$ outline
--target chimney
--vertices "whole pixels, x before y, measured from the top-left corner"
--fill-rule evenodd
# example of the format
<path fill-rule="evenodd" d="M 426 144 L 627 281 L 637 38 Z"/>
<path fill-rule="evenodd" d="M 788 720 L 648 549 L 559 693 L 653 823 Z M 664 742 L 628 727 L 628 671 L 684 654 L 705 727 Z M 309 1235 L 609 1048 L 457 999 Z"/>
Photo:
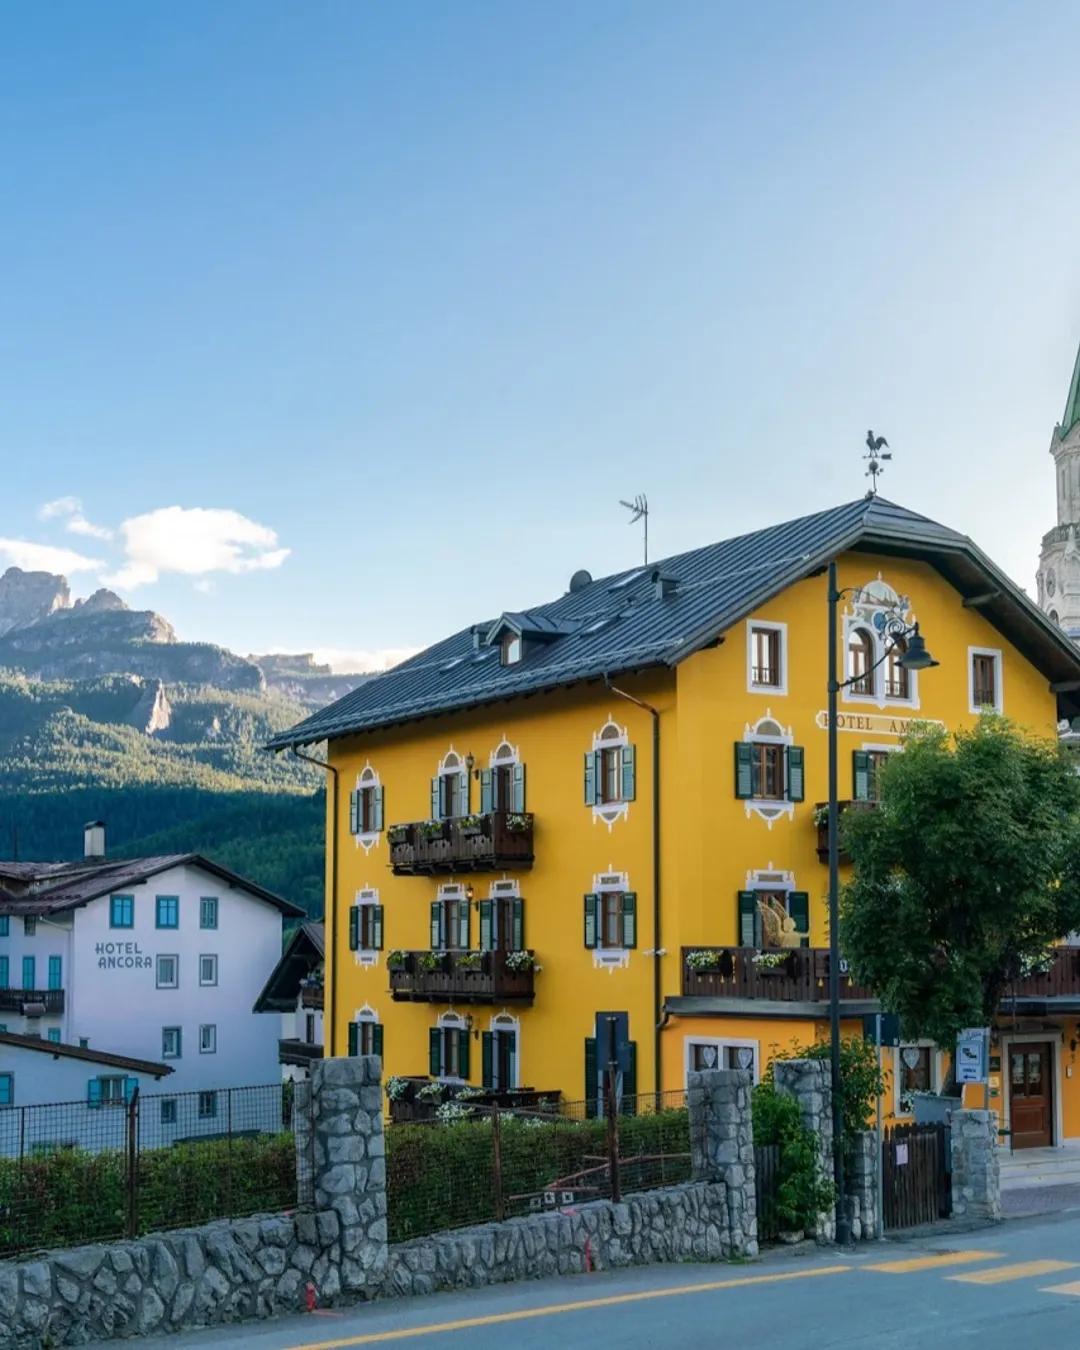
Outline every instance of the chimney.
<path fill-rule="evenodd" d="M 676 594 L 678 589 L 678 579 L 657 569 L 651 573 L 651 580 L 653 585 L 655 598 L 664 599 Z"/>
<path fill-rule="evenodd" d="M 106 827 L 104 821 L 91 821 L 84 826 L 84 858 L 89 859 L 103 859 L 105 855 L 105 835 Z"/>

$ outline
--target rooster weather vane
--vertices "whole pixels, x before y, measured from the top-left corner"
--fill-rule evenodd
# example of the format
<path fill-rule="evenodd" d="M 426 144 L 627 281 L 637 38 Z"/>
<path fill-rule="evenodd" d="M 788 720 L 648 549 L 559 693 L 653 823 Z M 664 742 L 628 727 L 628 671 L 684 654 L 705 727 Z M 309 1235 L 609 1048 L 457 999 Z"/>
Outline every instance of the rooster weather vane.
<path fill-rule="evenodd" d="M 872 485 L 866 494 L 869 499 L 877 495 L 877 478 L 884 470 L 883 463 L 891 460 L 892 456 L 888 449 L 888 443 L 884 436 L 875 436 L 873 430 L 868 430 L 866 437 L 868 453 L 862 457 L 869 463 L 865 474 L 872 478 Z"/>

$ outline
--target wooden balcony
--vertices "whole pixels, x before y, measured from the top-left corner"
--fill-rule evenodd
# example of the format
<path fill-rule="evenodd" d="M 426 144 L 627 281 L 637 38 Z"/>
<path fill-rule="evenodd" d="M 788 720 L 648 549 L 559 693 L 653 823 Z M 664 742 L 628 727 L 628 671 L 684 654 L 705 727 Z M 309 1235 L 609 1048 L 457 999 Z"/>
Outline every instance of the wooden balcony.
<path fill-rule="evenodd" d="M 279 1063 L 308 1069 L 314 1063 L 324 1057 L 324 1046 L 292 1038 L 279 1040 Z"/>
<path fill-rule="evenodd" d="M 301 1006 L 307 1009 L 320 1010 L 324 1009 L 324 990 L 323 985 L 317 986 L 302 986 L 300 997 Z"/>
<path fill-rule="evenodd" d="M 61 990 L 26 990 L 10 989 L 0 989 L 0 1013 L 12 1013 L 23 1016 L 49 1016 L 63 1014 L 65 1007 L 65 992 Z"/>
<path fill-rule="evenodd" d="M 1077 1003 L 1080 998 L 1080 947 L 1058 947 L 1053 950 L 1052 959 L 1047 970 L 1034 972 L 1018 980 L 1005 991 L 1002 1002 L 1005 1007 L 1014 1000 L 1025 1005 L 1025 1011 L 1035 1011 L 1030 1005 L 1047 1003 L 1047 1011 L 1052 1011 L 1055 1003 L 1068 1002 Z"/>
<path fill-rule="evenodd" d="M 760 949 L 745 947 L 699 947 L 682 949 L 682 996 L 766 1000 L 776 1002 L 829 1002 L 829 951 L 820 948 Z M 870 1001 L 874 996 L 867 990 L 854 984 L 841 962 L 841 1000 Z M 693 968 L 688 959 L 691 952 L 709 954 L 715 960 L 709 969 Z M 756 962 L 755 957 L 767 958 L 770 963 Z M 775 958 L 780 958 L 779 965 L 770 964 Z"/>
<path fill-rule="evenodd" d="M 823 811 L 827 814 L 825 820 L 816 826 L 817 834 L 817 852 L 820 861 L 828 863 L 828 830 L 827 811 L 828 803 L 815 803 L 815 815 Z M 877 802 L 857 800 L 840 800 L 838 804 L 838 823 L 842 824 L 842 816 L 849 809 L 869 809 L 875 807 Z M 842 863 L 850 863 L 850 857 L 843 847 L 841 830 L 838 860 Z"/>
<path fill-rule="evenodd" d="M 501 951 L 478 953 L 454 952 L 436 953 L 434 969 L 427 966 L 433 954 L 427 951 L 406 952 L 404 964 L 389 967 L 391 995 L 395 1001 L 411 1001 L 469 1003 L 532 1003 L 534 999 L 534 969 L 512 970 L 506 964 L 509 953 Z"/>
<path fill-rule="evenodd" d="M 428 875 L 490 870 L 531 868 L 533 861 L 533 815 L 524 813 L 492 812 L 484 815 L 453 818 L 438 822 L 417 822 L 389 827 L 391 867 L 395 875 Z"/>

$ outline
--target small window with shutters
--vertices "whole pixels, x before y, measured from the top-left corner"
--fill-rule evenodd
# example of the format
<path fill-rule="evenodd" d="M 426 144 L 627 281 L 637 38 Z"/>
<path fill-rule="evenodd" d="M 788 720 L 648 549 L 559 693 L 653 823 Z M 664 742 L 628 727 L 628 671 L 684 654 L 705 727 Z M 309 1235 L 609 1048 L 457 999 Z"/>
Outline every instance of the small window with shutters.
<path fill-rule="evenodd" d="M 482 1033 L 482 1086 L 490 1091 L 505 1092 L 515 1090 L 519 1086 L 518 1063 L 519 1028 L 517 1020 L 506 1014 L 498 1014 L 492 1019 L 491 1030 Z"/>
<path fill-rule="evenodd" d="M 736 798 L 747 802 L 747 815 L 754 811 L 770 821 L 782 813 L 791 816 L 793 805 L 805 799 L 805 755 L 803 747 L 794 745 L 791 733 L 768 715 L 753 726 L 747 725 L 743 739 L 735 742 L 734 786 Z"/>
<path fill-rule="evenodd" d="M 431 819 L 449 819 L 469 814 L 470 808 L 470 773 L 464 759 L 452 749 L 445 755 L 431 784 Z"/>
<path fill-rule="evenodd" d="M 348 1025 L 348 1053 L 350 1057 L 375 1055 L 381 1057 L 383 1053 L 383 1026 L 373 1017 L 362 1017 Z"/>
<path fill-rule="evenodd" d="M 637 945 L 636 921 L 637 917 L 637 893 L 623 889 L 606 886 L 584 896 L 584 945 L 587 949 L 599 952 L 616 952 L 623 956 Z"/>
<path fill-rule="evenodd" d="M 470 1073 L 470 1047 L 469 1032 L 462 1019 L 455 1014 L 445 1014 L 429 1032 L 429 1074 L 434 1079 L 468 1080 Z"/>
<path fill-rule="evenodd" d="M 523 814 L 526 810 L 525 793 L 525 765 L 519 761 L 518 751 L 504 740 L 491 755 L 490 767 L 480 771 L 480 810 L 483 815 L 497 812 Z"/>
<path fill-rule="evenodd" d="M 525 922 L 524 901 L 518 892 L 518 884 L 514 881 L 500 881 L 491 884 L 489 897 L 479 902 L 479 946 L 481 951 L 525 951 Z"/>
<path fill-rule="evenodd" d="M 605 820 L 610 826 L 622 815 L 627 813 L 629 804 L 636 798 L 636 750 L 629 740 L 626 730 L 610 720 L 593 739 L 593 749 L 585 754 L 584 775 L 584 803 L 592 808 L 594 816 Z"/>
<path fill-rule="evenodd" d="M 357 777 L 356 786 L 350 793 L 349 804 L 349 830 L 359 844 L 372 844 L 384 827 L 384 794 L 378 775 L 369 763 Z"/>
<path fill-rule="evenodd" d="M 765 878 L 753 887 L 738 892 L 737 902 L 739 945 L 756 949 L 785 946 L 808 946 L 810 929 L 809 894 L 792 888 L 784 879 L 792 874 L 756 874 Z"/>
<path fill-rule="evenodd" d="M 862 802 L 876 802 L 880 800 L 880 773 L 891 752 L 886 750 L 865 749 L 853 751 L 853 799 Z"/>
<path fill-rule="evenodd" d="M 464 888 L 458 885 L 447 885 L 439 888 L 439 898 L 431 904 L 431 950 L 436 951 L 468 951 L 470 944 L 470 913 L 471 903 Z"/>

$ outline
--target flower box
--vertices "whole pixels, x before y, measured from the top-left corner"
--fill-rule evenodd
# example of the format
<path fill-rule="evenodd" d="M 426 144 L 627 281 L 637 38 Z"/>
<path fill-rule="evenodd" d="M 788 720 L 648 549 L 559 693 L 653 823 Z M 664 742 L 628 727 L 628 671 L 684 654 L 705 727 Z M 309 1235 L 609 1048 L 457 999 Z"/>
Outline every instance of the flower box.
<path fill-rule="evenodd" d="M 394 825 L 389 827 L 387 834 L 387 838 L 390 845 L 402 845 L 409 842 L 410 832 L 410 827 L 407 825 Z"/>

